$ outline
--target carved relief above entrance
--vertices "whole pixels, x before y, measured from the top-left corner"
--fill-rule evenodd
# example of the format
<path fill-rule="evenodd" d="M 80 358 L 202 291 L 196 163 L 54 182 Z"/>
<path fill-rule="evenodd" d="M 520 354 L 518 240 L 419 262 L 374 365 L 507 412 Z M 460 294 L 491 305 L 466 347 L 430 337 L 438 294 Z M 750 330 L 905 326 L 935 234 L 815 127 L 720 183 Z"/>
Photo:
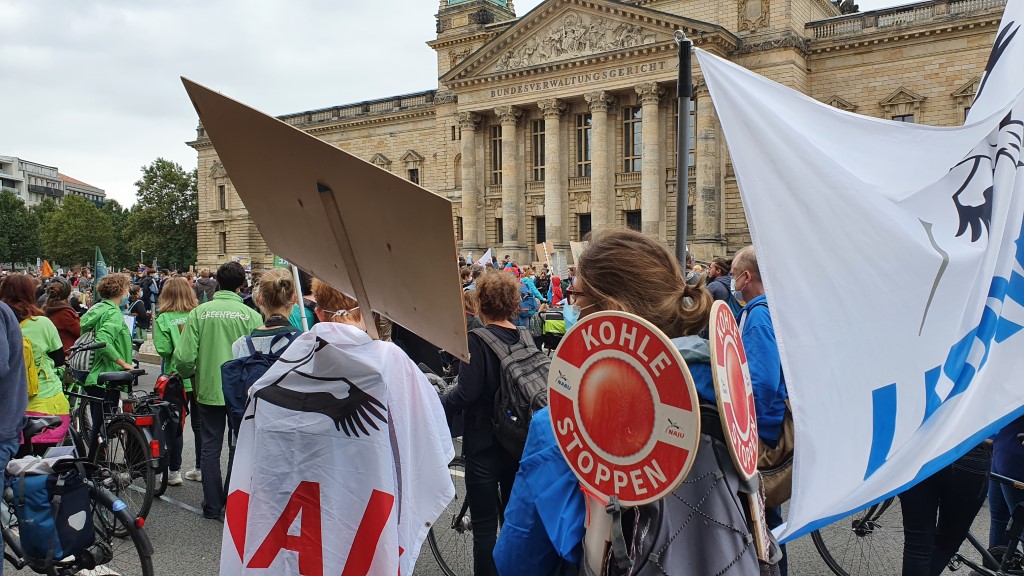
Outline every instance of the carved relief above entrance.
<path fill-rule="evenodd" d="M 644 46 L 658 42 L 658 33 L 638 25 L 574 11 L 569 11 L 552 23 L 535 33 L 523 44 L 508 50 L 498 59 L 494 71 L 503 71 L 527 67 L 594 54 Z"/>
<path fill-rule="evenodd" d="M 753 31 L 769 25 L 770 5 L 770 0 L 742 0 L 738 2 L 739 18 L 738 31 Z"/>

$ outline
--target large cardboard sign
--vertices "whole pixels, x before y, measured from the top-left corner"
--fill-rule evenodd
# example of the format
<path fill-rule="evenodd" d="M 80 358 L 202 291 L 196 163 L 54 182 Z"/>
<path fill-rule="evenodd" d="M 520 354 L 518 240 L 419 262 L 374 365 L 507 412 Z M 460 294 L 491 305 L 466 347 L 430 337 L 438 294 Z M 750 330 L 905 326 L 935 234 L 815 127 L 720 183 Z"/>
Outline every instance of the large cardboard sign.
<path fill-rule="evenodd" d="M 573 264 L 578 264 L 580 257 L 582 253 L 586 248 L 589 244 L 589 241 L 578 242 L 574 242 L 570 241 L 570 250 L 572 254 Z"/>
<path fill-rule="evenodd" d="M 604 501 L 615 495 L 623 506 L 634 506 L 653 502 L 671 493 L 685 477 L 693 463 L 699 440 L 700 424 L 697 395 L 689 369 L 671 341 L 653 325 L 638 316 L 619 312 L 602 312 L 586 316 L 564 337 L 553 358 L 549 374 L 549 405 L 556 438 L 563 455 L 588 493 Z"/>
<path fill-rule="evenodd" d="M 457 357 L 468 361 L 468 345 L 458 272 L 453 255 L 457 253 L 450 201 L 298 129 L 183 78 L 186 90 L 237 192 L 271 251 L 356 299 L 362 307 L 382 314 Z M 371 335 L 377 334 L 373 321 L 366 324 Z"/>
<path fill-rule="evenodd" d="M 716 301 L 712 307 L 709 337 L 714 381 L 718 407 L 726 442 L 738 473 L 745 481 L 757 474 L 758 438 L 754 399 L 749 369 L 738 326 L 730 307 L 724 301 Z"/>

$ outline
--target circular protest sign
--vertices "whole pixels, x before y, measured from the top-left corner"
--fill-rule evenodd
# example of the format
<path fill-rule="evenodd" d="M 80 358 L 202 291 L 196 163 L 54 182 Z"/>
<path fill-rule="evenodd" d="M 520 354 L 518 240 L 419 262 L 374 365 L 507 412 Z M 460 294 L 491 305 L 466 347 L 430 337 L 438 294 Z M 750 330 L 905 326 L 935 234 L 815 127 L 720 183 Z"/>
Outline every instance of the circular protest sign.
<path fill-rule="evenodd" d="M 737 471 L 744 480 L 752 478 L 757 473 L 758 440 L 755 405 L 748 365 L 738 325 L 728 304 L 722 301 L 716 301 L 712 308 L 709 334 L 714 382 L 718 406 L 724 434 Z"/>
<path fill-rule="evenodd" d="M 563 455 L 587 492 L 606 499 L 615 495 L 623 506 L 634 506 L 653 502 L 671 493 L 685 477 L 694 461 L 700 434 L 699 404 L 691 374 L 675 346 L 658 328 L 638 316 L 619 312 L 601 312 L 587 316 L 565 335 L 556 352 L 549 370 L 549 405 L 555 436 Z"/>

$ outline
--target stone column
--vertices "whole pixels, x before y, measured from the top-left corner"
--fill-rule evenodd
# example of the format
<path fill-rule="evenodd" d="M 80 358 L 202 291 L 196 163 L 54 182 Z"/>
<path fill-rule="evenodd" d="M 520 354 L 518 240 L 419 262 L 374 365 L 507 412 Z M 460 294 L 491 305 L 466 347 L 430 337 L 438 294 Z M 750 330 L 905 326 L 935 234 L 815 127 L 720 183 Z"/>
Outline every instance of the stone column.
<path fill-rule="evenodd" d="M 604 91 L 597 91 L 585 94 L 585 100 L 589 103 L 592 116 L 591 143 L 591 211 L 592 229 L 610 226 L 614 224 L 615 199 L 614 194 L 614 171 L 609 161 L 609 140 L 614 141 L 614 134 L 609 135 L 608 124 L 608 109 L 612 99 L 610 94 Z"/>
<path fill-rule="evenodd" d="M 642 173 L 641 192 L 642 232 L 663 243 L 667 240 L 665 236 L 666 231 L 663 227 L 665 201 L 663 193 L 664 179 L 660 158 L 660 145 L 661 139 L 659 105 L 660 99 L 664 92 L 657 83 L 651 82 L 636 87 L 642 107 Z"/>
<path fill-rule="evenodd" d="M 481 213 L 483 208 L 481 188 L 477 179 L 476 153 L 477 147 L 477 130 L 480 126 L 481 118 L 478 114 L 470 112 L 457 113 L 457 120 L 461 129 L 461 167 L 462 189 L 463 245 L 463 251 L 481 252 L 486 242 L 484 235 L 485 228 L 482 224 Z"/>
<path fill-rule="evenodd" d="M 564 152 L 561 148 L 560 136 L 561 132 L 560 118 L 566 107 L 564 103 L 556 99 L 541 100 L 538 105 L 543 112 L 545 123 L 545 215 L 546 239 L 554 243 L 556 249 L 568 247 L 567 221 L 565 208 L 568 203 L 567 183 L 564 172 L 563 161 Z"/>
<path fill-rule="evenodd" d="M 524 208 L 525 198 L 521 188 L 517 149 L 517 127 L 523 111 L 519 108 L 512 106 L 495 107 L 495 113 L 499 118 L 502 129 L 502 196 L 503 248 L 517 252 L 523 248 L 522 228 L 525 212 Z M 516 258 L 522 258 L 518 254 Z"/>
<path fill-rule="evenodd" d="M 694 206 L 693 254 L 695 258 L 706 260 L 713 256 L 716 249 L 721 242 L 720 215 L 722 191 L 722 142 L 718 117 L 706 86 L 700 85 L 694 88 L 696 103 L 696 136 L 694 146 L 694 160 L 696 176 Z"/>

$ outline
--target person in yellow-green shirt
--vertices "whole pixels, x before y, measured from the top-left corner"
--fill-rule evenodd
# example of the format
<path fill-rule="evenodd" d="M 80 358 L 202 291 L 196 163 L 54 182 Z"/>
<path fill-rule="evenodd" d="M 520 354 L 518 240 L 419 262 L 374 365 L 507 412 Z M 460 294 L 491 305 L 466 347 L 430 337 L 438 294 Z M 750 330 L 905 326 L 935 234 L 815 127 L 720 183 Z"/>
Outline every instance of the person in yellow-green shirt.
<path fill-rule="evenodd" d="M 153 345 L 163 361 L 161 370 L 163 374 L 179 373 L 173 362 L 173 355 L 185 326 L 189 313 L 199 305 L 195 293 L 184 277 L 172 277 L 165 282 L 158 299 L 158 308 L 160 312 L 153 325 Z M 191 378 L 184 378 L 183 382 L 189 399 L 189 417 L 194 435 L 195 451 L 195 467 L 184 474 L 184 478 L 195 481 L 202 481 L 200 469 L 201 447 L 200 418 L 198 407 L 193 391 Z M 168 485 L 177 486 L 183 483 L 181 471 L 183 444 L 183 436 L 179 435 L 171 441 L 171 447 Z"/>
<path fill-rule="evenodd" d="M 33 387 L 31 376 L 29 380 L 29 399 L 25 414 L 37 416 L 61 416 L 62 425 L 34 437 L 35 444 L 54 444 L 63 440 L 70 423 L 69 404 L 63 392 L 61 381 L 56 369 L 65 363 L 64 349 L 56 327 L 35 304 L 35 282 L 26 274 L 15 274 L 5 279 L 0 286 L 0 299 L 11 308 L 20 324 L 23 336 L 31 346 L 32 364 L 26 366 L 26 371 L 34 371 L 37 377 L 38 387 Z"/>

